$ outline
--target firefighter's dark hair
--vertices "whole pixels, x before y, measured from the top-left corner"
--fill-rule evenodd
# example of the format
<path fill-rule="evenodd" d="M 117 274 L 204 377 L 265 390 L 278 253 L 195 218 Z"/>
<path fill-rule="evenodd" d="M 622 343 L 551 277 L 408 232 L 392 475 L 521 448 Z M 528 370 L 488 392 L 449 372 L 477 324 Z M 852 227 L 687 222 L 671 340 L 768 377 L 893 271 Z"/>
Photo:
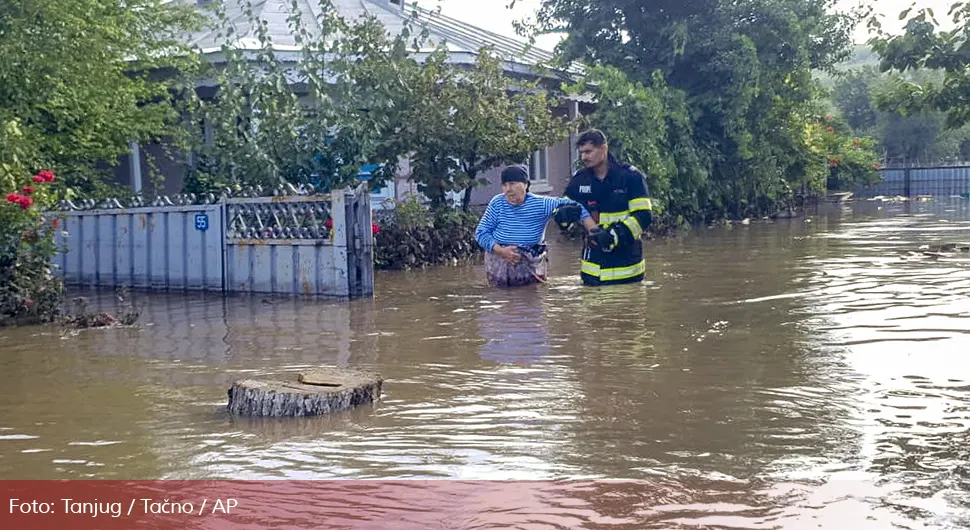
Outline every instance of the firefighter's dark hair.
<path fill-rule="evenodd" d="M 581 133 L 576 142 L 576 147 L 580 147 L 586 144 L 591 144 L 597 147 L 601 147 L 607 143 L 606 135 L 601 131 L 595 128 L 591 128 Z"/>

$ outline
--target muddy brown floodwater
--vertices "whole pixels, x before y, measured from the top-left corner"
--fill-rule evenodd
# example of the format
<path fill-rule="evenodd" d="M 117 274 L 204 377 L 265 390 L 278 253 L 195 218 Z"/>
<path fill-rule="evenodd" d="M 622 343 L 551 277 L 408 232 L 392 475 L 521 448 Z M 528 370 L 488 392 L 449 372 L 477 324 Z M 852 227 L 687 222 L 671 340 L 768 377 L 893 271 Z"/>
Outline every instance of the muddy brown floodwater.
<path fill-rule="evenodd" d="M 377 275 L 376 297 L 352 302 L 307 302 L 198 294 L 134 294 L 144 313 L 135 328 L 74 331 L 38 327 L 0 330 L 0 479 L 394 478 L 521 479 L 591 478 L 641 479 L 653 485 L 652 499 L 623 514 L 637 528 L 954 528 L 970 526 L 970 255 L 958 247 L 970 245 L 970 201 L 942 198 L 931 202 L 830 204 L 808 218 L 699 230 L 680 238 L 647 243 L 648 276 L 642 285 L 592 289 L 579 286 L 577 245 L 550 231 L 553 259 L 550 283 L 537 289 L 488 290 L 479 265 Z M 225 416 L 226 388 L 235 377 L 292 375 L 301 369 L 331 362 L 380 371 L 387 378 L 383 400 L 373 407 L 316 419 L 240 420 Z M 582 517 L 616 517 L 606 503 Z M 111 309 L 112 294 L 82 293 Z"/>

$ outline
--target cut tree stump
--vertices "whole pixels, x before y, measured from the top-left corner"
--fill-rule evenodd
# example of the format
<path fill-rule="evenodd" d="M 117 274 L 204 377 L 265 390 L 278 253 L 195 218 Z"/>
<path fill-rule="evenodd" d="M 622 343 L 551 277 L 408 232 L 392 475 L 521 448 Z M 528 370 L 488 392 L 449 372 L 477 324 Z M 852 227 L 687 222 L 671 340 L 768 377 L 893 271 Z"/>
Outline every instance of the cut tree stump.
<path fill-rule="evenodd" d="M 233 415 L 244 416 L 292 417 L 315 416 L 349 409 L 378 401 L 384 380 L 378 374 L 348 368 L 322 367 L 297 374 L 296 381 L 268 381 L 242 380 L 234 382 L 228 391 L 228 412 Z"/>

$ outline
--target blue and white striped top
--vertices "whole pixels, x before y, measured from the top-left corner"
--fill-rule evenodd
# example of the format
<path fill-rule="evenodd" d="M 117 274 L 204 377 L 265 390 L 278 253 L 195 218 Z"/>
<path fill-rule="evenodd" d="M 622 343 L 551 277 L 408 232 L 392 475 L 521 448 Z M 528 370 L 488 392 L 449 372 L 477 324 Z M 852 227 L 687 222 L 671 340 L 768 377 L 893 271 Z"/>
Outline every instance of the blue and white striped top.
<path fill-rule="evenodd" d="M 579 204 L 569 198 L 540 196 L 528 192 L 522 204 L 513 206 L 508 202 L 503 194 L 497 194 L 492 198 L 479 222 L 475 235 L 477 242 L 485 251 L 492 252 L 493 244 L 530 246 L 543 242 L 546 224 L 558 206 L 566 204 Z M 591 216 L 587 210 L 582 207 L 581 220 Z"/>

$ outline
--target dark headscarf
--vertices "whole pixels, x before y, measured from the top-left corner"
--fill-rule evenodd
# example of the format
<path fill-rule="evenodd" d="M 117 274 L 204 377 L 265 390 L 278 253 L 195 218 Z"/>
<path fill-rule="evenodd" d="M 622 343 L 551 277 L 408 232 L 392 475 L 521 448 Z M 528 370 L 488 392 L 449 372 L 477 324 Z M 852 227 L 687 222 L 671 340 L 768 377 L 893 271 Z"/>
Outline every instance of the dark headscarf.
<path fill-rule="evenodd" d="M 504 169 L 501 174 L 501 183 L 512 182 L 521 182 L 526 184 L 528 190 L 530 182 L 528 170 L 525 166 L 519 165 L 513 165 Z"/>

